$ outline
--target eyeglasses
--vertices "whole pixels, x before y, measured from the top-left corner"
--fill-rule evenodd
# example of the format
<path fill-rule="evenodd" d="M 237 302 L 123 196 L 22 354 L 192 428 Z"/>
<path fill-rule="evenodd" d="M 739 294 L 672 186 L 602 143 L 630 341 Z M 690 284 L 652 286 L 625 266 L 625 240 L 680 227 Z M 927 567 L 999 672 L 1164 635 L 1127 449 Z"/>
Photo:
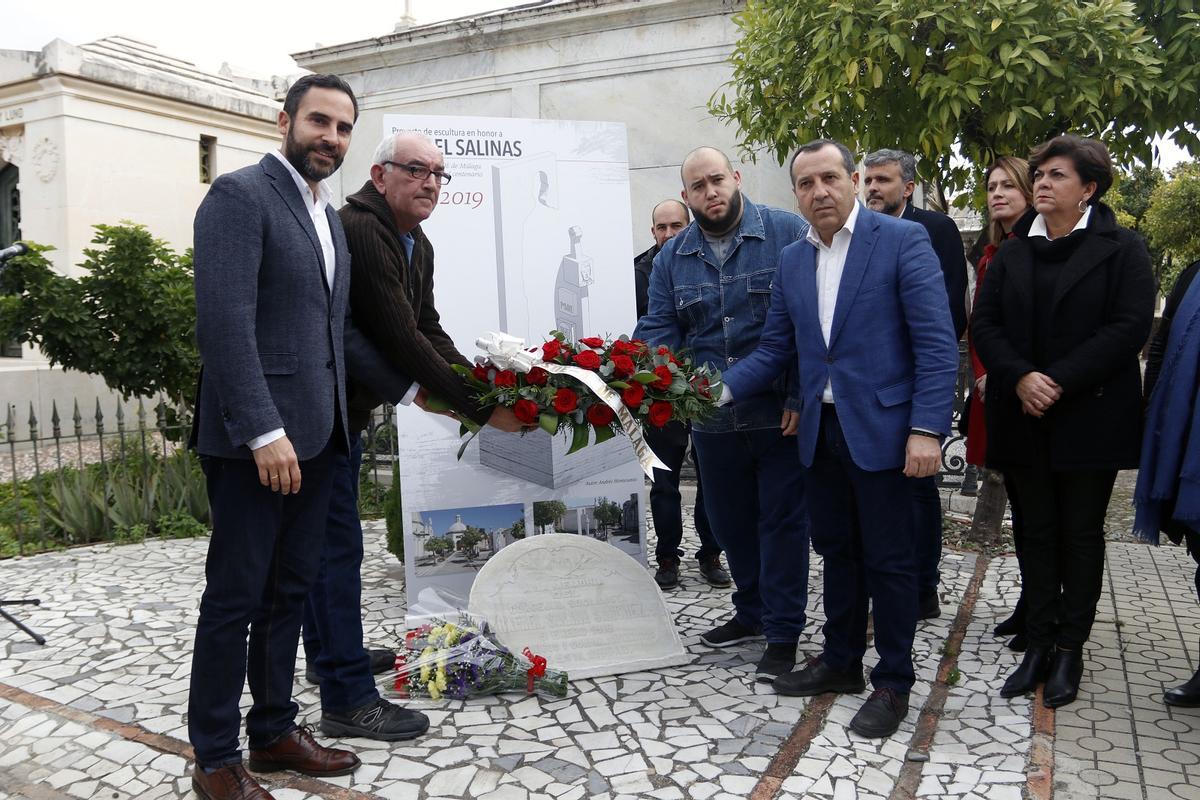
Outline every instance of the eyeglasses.
<path fill-rule="evenodd" d="M 407 171 L 415 180 L 423 182 L 432 174 L 437 184 L 442 185 L 448 184 L 452 179 L 451 175 L 444 172 L 433 171 L 426 167 L 420 165 L 408 164 L 403 164 L 392 161 L 383 161 L 382 165 L 390 165 Z"/>

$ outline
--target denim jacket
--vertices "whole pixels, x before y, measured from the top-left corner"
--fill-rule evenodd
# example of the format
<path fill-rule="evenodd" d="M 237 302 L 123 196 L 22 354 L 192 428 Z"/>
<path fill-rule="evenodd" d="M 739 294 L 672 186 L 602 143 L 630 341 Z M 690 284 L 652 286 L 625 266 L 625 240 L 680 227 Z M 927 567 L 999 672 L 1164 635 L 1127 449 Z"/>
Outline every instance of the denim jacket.
<path fill-rule="evenodd" d="M 721 371 L 751 353 L 757 345 L 770 301 L 772 285 L 782 248 L 805 237 L 809 226 L 796 214 L 771 207 L 754 205 L 743 193 L 744 212 L 724 263 L 720 265 L 695 221 L 666 243 L 655 258 L 649 286 L 649 310 L 635 328 L 635 338 L 689 351 L 697 364 L 705 363 Z M 713 415 L 692 425 L 697 431 L 718 433 L 779 427 L 783 409 L 799 410 L 794 367 L 780 377 L 771 390 L 717 409 Z"/>

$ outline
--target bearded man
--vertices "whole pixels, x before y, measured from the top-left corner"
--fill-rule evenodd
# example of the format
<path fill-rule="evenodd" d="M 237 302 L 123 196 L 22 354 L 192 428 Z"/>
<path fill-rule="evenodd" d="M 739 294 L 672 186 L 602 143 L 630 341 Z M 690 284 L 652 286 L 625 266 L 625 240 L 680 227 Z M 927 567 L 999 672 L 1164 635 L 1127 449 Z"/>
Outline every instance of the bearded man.
<path fill-rule="evenodd" d="M 699 637 L 703 644 L 718 649 L 765 637 L 767 644 L 756 669 L 758 680 L 767 682 L 794 669 L 798 640 L 806 621 L 809 527 L 795 439 L 798 403 L 793 368 L 768 389 L 693 424 L 693 440 L 703 484 L 705 510 L 719 546 L 724 549 L 735 585 L 733 618 Z M 691 351 L 695 361 L 723 371 L 755 350 L 766 317 L 780 251 L 806 235 L 809 226 L 796 214 L 752 203 L 741 191 L 740 174 L 721 151 L 703 146 L 686 155 L 681 167 L 682 197 L 694 215 L 694 222 L 663 244 L 650 275 L 648 313 L 639 320 L 634 336 L 653 344 Z"/>

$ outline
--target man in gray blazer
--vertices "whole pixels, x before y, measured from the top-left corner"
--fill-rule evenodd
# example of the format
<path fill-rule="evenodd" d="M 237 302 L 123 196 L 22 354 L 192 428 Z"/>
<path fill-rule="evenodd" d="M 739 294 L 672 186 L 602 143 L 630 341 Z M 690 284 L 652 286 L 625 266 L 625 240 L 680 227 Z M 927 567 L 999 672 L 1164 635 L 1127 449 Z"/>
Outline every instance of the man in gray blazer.
<path fill-rule="evenodd" d="M 255 164 L 216 179 L 197 213 L 194 230 L 197 337 L 203 365 L 193 434 L 207 477 L 213 524 L 194 650 L 189 703 L 189 735 L 197 757 L 192 786 L 201 798 L 270 798 L 241 765 L 239 700 L 247 677 L 253 700 L 246 722 L 250 770 L 266 772 L 288 769 L 315 776 L 347 775 L 360 764 L 353 752 L 323 747 L 294 722 L 298 709 L 291 696 L 303 602 L 318 570 L 333 474 L 348 457 L 345 382 L 347 370 L 389 400 L 400 400 L 412 381 L 391 367 L 346 318 L 351 257 L 324 180 L 341 165 L 358 114 L 351 88 L 335 75 L 307 75 L 292 85 L 278 119 L 284 145 Z M 428 728 L 428 719 L 409 710 L 416 736 Z"/>

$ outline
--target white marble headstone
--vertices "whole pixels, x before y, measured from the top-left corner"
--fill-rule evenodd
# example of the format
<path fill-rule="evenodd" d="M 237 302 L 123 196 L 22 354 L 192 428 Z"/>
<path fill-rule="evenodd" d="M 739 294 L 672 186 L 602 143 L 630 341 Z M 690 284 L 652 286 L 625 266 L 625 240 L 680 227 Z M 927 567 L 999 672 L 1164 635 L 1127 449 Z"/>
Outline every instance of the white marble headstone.
<path fill-rule="evenodd" d="M 685 652 L 663 598 L 651 576 L 639 562 L 610 545 L 585 536 L 566 534 L 548 534 L 529 537 L 507 546 L 487 562 L 474 581 L 469 600 L 469 611 L 488 620 L 502 643 L 516 653 L 528 647 L 536 654 L 546 657 L 550 668 L 566 670 L 572 680 L 687 664 L 692 657 Z"/>

